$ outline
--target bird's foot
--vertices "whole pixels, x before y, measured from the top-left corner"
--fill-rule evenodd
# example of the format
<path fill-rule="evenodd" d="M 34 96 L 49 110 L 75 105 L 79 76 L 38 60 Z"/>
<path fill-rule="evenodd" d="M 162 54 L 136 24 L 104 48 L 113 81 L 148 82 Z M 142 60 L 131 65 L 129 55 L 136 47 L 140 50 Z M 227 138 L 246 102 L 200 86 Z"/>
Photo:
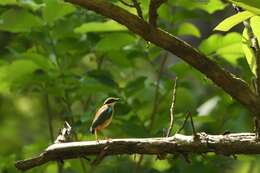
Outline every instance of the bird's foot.
<path fill-rule="evenodd" d="M 113 138 L 105 137 L 105 140 L 108 142 L 110 142 L 112 139 Z"/>

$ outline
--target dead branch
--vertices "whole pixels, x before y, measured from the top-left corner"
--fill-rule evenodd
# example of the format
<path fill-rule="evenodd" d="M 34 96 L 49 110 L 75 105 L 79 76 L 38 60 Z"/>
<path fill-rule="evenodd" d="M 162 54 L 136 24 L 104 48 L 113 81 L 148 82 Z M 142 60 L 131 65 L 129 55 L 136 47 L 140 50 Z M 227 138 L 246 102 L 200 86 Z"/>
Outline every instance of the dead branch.
<path fill-rule="evenodd" d="M 176 99 L 176 95 L 177 91 L 176 93 L 177 87 L 176 88 L 177 84 L 177 76 L 174 81 L 173 92 L 172 97 L 172 101 L 170 109 L 170 122 L 169 127 L 167 131 L 166 137 L 169 137 L 171 133 L 174 123 L 174 115 L 175 107 Z"/>
<path fill-rule="evenodd" d="M 17 169 L 24 171 L 32 168 L 46 163 L 50 161 L 62 160 L 85 157 L 91 155 L 98 155 L 106 148 L 105 156 L 111 155 L 132 154 L 152 154 L 156 155 L 163 154 L 190 153 L 194 153 L 198 154 L 210 152 L 214 152 L 218 154 L 228 155 L 239 154 L 260 154 L 260 143 L 255 140 L 255 133 L 239 133 L 224 135 L 209 135 L 205 133 L 197 133 L 199 139 L 194 139 L 194 136 L 187 136 L 179 134 L 167 138 L 163 137 L 159 138 L 140 138 L 120 139 L 116 139 L 109 141 L 103 140 L 98 143 L 95 141 L 91 141 L 73 142 L 53 144 L 48 147 L 45 151 L 38 156 L 33 158 L 19 161 L 17 161 L 15 165 Z"/>

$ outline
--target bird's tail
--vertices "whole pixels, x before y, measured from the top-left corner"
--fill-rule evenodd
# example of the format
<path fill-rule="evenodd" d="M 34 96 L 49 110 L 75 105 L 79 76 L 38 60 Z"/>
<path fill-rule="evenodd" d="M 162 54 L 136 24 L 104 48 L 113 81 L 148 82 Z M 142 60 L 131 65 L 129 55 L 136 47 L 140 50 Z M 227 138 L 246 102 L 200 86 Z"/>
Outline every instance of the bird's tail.
<path fill-rule="evenodd" d="M 92 134 L 94 134 L 95 130 L 91 125 L 90 129 L 89 129 Z"/>

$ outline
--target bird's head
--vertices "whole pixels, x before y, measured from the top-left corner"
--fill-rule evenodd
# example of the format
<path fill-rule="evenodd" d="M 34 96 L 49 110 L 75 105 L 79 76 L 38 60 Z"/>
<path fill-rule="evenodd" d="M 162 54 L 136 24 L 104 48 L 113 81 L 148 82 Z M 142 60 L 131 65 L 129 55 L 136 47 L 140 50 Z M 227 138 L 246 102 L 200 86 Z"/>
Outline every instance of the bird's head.
<path fill-rule="evenodd" d="M 104 101 L 104 105 L 107 104 L 113 105 L 120 100 L 120 98 L 110 97 L 108 98 Z"/>

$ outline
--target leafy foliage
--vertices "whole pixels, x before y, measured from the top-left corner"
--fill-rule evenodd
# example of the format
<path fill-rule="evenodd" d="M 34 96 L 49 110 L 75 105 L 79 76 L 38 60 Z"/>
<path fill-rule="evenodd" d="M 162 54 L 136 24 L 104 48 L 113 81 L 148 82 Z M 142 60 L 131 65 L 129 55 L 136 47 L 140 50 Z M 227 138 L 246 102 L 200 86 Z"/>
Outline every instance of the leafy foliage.
<path fill-rule="evenodd" d="M 37 154 L 51 143 L 48 119 L 48 114 L 52 117 L 53 133 L 56 137 L 65 119 L 70 122 L 79 140 L 94 140 L 94 136 L 89 133 L 89 127 L 96 110 L 109 95 L 119 97 L 123 100 L 117 105 L 113 122 L 101 135 L 116 138 L 163 136 L 169 121 L 169 111 L 171 103 L 172 86 L 174 77 L 178 77 L 174 132 L 182 125 L 186 112 L 192 112 L 197 130 L 216 134 L 228 131 L 235 132 L 252 131 L 252 123 L 248 111 L 224 93 L 221 89 L 216 87 L 200 73 L 176 57 L 167 53 L 167 59 L 159 75 L 165 52 L 157 47 L 148 43 L 129 32 L 127 28 L 111 20 L 63 1 L 59 0 L 0 0 L 0 114 L 0 142 L 1 146 L 0 157 L 0 172 L 18 172 L 13 165 L 14 161 Z M 194 45 L 199 45 L 198 49 L 228 70 L 242 77 L 249 82 L 254 78 L 254 57 L 246 30 L 238 27 L 231 28 L 249 18 L 255 36 L 260 40 L 259 25 L 259 3 L 255 1 L 241 0 L 232 0 L 232 2 L 247 10 L 242 14 L 237 14 L 222 21 L 215 30 L 224 31 L 233 31 L 225 34 L 211 33 L 216 22 L 216 13 L 225 15 L 229 5 L 219 0 L 200 1 L 180 0 L 170 0 L 158 9 L 158 23 L 160 27 Z M 198 156 L 190 156 L 192 162 L 189 166 L 182 157 L 176 157 L 168 156 L 166 160 L 155 160 L 154 156 L 145 156 L 140 166 L 136 166 L 140 156 L 115 156 L 106 158 L 97 168 L 95 172 L 132 172 L 137 168 L 141 172 L 247 172 L 252 167 L 254 173 L 259 172 L 259 158 L 254 156 L 239 156 L 236 161 L 224 156 L 213 154 L 209 154 L 204 157 Z M 65 161 L 64 172 L 82 172 L 82 168 L 78 160 Z M 58 168 L 55 162 L 32 170 L 28 172 L 57 172 Z M 146 20 L 148 13 L 149 1 L 140 1 L 143 12 Z M 135 9 L 125 6 L 118 1 L 110 1 L 132 12 L 136 13 Z M 154 127 L 150 128 L 151 114 L 155 114 Z M 188 125 L 184 130 L 184 134 L 191 134 L 191 129 Z M 84 160 L 85 165 L 89 170 L 90 164 Z"/>

